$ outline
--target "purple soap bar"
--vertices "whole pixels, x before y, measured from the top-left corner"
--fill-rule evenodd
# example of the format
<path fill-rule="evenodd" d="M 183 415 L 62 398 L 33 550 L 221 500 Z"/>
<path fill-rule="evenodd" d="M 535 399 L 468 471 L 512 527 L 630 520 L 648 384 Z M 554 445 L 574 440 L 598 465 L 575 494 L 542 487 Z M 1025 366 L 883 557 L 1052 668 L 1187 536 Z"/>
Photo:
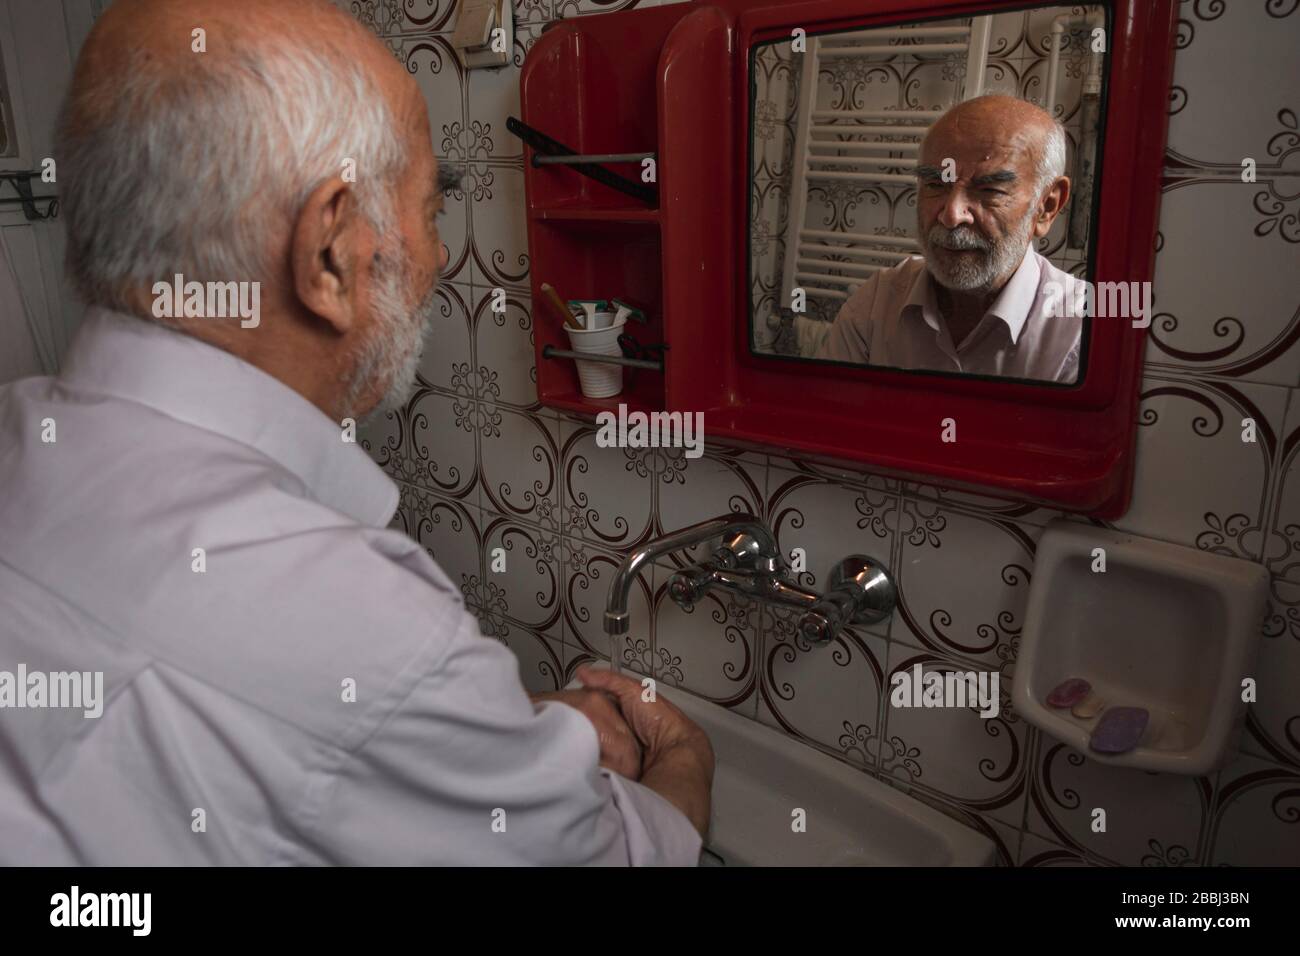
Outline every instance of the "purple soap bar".
<path fill-rule="evenodd" d="M 1056 708 L 1068 708 L 1085 698 L 1091 690 L 1090 682 L 1080 678 L 1070 678 L 1055 687 L 1048 695 L 1046 701 L 1049 706 Z"/>
<path fill-rule="evenodd" d="M 1149 723 L 1149 713 L 1145 708 L 1127 707 L 1115 707 L 1105 711 L 1093 732 L 1090 741 L 1091 749 L 1103 753 L 1120 754 L 1128 752 L 1137 746 Z"/>

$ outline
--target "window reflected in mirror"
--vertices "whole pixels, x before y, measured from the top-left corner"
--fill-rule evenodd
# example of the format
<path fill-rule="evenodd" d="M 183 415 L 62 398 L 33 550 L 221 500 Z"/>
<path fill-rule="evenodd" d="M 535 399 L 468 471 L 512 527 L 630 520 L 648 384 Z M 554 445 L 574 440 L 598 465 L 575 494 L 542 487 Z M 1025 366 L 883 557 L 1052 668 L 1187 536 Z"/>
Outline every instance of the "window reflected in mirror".
<path fill-rule="evenodd" d="M 1139 308 L 1139 302 L 1100 301 L 1089 281 L 1106 59 L 1106 7 L 1072 5 L 793 38 L 756 45 L 752 52 L 749 272 L 753 352 L 794 359 L 1069 385 L 1083 380 L 1089 317 Z"/>

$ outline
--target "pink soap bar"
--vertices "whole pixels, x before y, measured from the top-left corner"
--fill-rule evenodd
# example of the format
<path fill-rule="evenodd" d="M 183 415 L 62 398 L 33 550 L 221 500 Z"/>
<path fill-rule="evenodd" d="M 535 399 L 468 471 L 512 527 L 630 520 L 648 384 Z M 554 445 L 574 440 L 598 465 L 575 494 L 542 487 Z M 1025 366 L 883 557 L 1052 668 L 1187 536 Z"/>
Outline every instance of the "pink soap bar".
<path fill-rule="evenodd" d="M 1046 699 L 1048 705 L 1055 708 L 1068 708 L 1084 699 L 1091 690 L 1091 686 L 1089 682 L 1080 678 L 1070 678 L 1060 684 L 1049 693 Z"/>
<path fill-rule="evenodd" d="M 1091 749 L 1103 753 L 1120 754 L 1128 752 L 1137 746 L 1149 723 L 1149 713 L 1145 708 L 1125 707 L 1115 707 L 1105 711 L 1093 732 L 1090 741 Z"/>

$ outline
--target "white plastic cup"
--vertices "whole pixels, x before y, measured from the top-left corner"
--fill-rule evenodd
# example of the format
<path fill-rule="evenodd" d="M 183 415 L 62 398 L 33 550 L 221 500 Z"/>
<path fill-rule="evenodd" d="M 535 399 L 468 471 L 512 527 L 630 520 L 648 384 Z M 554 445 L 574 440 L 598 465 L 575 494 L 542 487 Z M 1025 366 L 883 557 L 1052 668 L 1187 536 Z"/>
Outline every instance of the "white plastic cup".
<path fill-rule="evenodd" d="M 605 398 L 615 396 L 622 391 L 623 365 L 575 360 L 577 367 L 582 395 L 591 398 Z M 620 322 L 612 327 L 589 330 L 576 330 L 566 326 L 573 352 L 622 357 L 622 350 L 617 341 L 625 322 Z"/>

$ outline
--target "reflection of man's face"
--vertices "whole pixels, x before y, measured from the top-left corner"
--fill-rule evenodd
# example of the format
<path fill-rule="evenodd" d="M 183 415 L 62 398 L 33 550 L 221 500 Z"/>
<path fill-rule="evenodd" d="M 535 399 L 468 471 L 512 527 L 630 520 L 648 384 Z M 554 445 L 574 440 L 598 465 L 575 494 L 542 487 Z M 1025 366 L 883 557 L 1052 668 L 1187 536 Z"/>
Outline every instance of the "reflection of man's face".
<path fill-rule="evenodd" d="M 958 291 L 984 294 L 998 288 L 1020 265 L 1033 234 L 1039 198 L 1033 149 L 1036 130 L 1016 129 L 987 122 L 984 117 L 964 117 L 936 125 L 924 143 L 918 168 L 918 237 L 930 272 L 941 286 Z M 947 159 L 952 172 L 945 183 L 942 172 Z"/>

